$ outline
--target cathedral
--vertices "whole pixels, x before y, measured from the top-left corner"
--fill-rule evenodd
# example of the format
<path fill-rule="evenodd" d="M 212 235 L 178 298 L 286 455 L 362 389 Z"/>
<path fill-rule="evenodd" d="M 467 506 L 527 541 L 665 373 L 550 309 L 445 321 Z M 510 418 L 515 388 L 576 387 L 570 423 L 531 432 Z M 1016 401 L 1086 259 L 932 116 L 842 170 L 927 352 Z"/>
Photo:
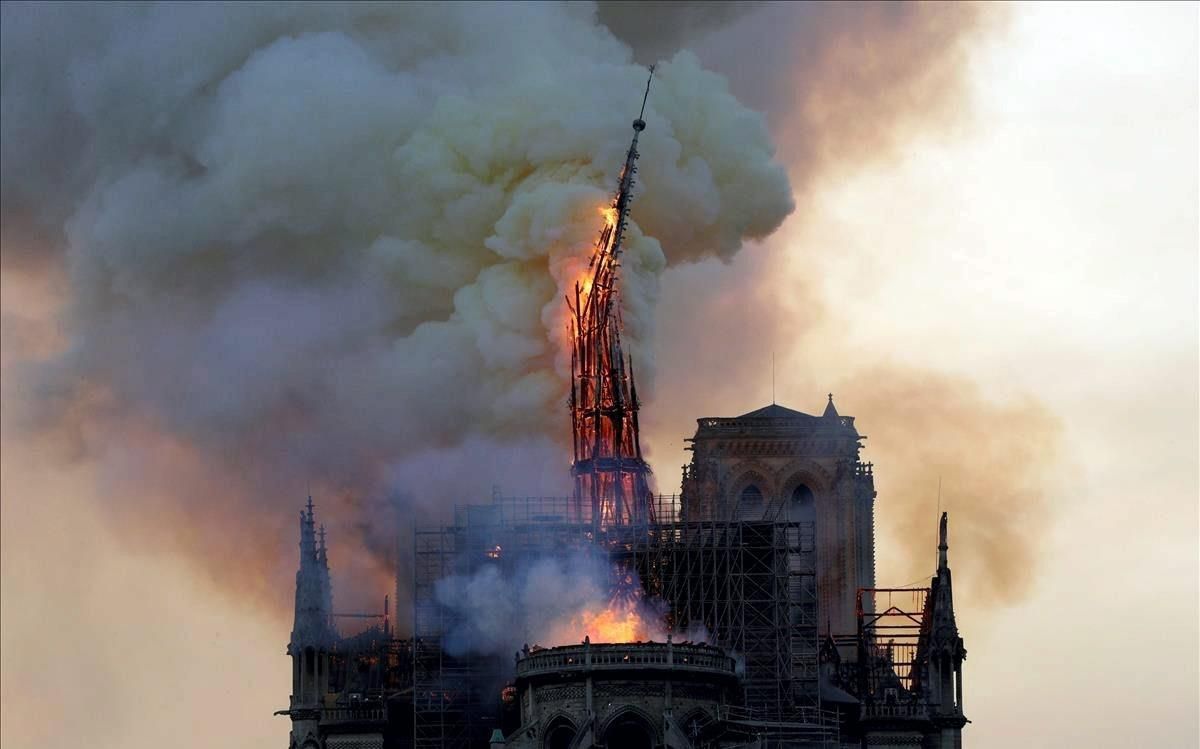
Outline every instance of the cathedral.
<path fill-rule="evenodd" d="M 507 746 L 518 747 L 918 747 L 949 749 L 963 746 L 962 667 L 966 653 L 955 622 L 946 515 L 941 516 L 936 569 L 925 586 L 900 589 L 875 587 L 873 466 L 860 460 L 861 442 L 853 417 L 839 415 L 831 396 L 820 416 L 773 404 L 738 417 L 699 419 L 680 497 L 655 497 L 656 519 L 596 531 L 591 522 L 579 522 L 573 498 L 492 498 L 490 502 L 460 507 L 453 524 L 418 530 L 412 637 L 399 636 L 386 621 L 351 638 L 340 638 L 333 623 L 327 553 L 311 504 L 301 513 L 295 620 L 290 645 L 293 685 L 289 710 L 292 749 Z M 638 571 L 642 584 L 669 603 L 676 632 L 700 621 L 710 635 L 708 642 L 587 643 L 524 651 L 515 662 L 450 655 L 440 645 L 453 615 L 430 593 L 437 579 L 466 568 L 517 564 L 516 555 L 489 558 L 488 549 L 579 548 L 599 544 L 615 562 Z"/>
<path fill-rule="evenodd" d="M 619 261 L 638 157 L 638 136 L 647 125 L 640 116 L 586 275 L 568 296 L 572 335 L 570 397 L 573 495 L 562 497 L 505 497 L 458 505 L 444 524 L 415 529 L 411 551 L 411 587 L 412 612 L 397 610 L 394 628 L 385 605 L 377 623 L 350 637 L 340 634 L 333 614 L 329 559 L 311 500 L 300 516 L 300 563 L 296 579 L 295 622 L 288 647 L 293 677 L 288 707 L 276 713 L 291 719 L 290 749 L 375 749 L 477 747 L 524 749 L 879 748 L 959 749 L 963 742 L 962 666 L 966 653 L 955 620 L 948 553 L 948 518 L 941 516 L 936 566 L 926 586 L 883 589 L 876 584 L 874 466 L 862 459 L 863 444 L 853 417 L 840 415 L 830 394 L 819 416 L 773 404 L 739 416 L 698 418 L 679 497 L 654 495 L 641 448 L 633 362 L 623 353 L 619 310 Z M 473 594 L 464 579 L 511 580 L 533 560 L 599 559 L 612 608 L 653 603 L 654 627 L 600 638 L 582 628 L 562 642 L 525 643 L 505 655 L 455 640 L 471 617 L 491 617 L 454 604 Z"/>

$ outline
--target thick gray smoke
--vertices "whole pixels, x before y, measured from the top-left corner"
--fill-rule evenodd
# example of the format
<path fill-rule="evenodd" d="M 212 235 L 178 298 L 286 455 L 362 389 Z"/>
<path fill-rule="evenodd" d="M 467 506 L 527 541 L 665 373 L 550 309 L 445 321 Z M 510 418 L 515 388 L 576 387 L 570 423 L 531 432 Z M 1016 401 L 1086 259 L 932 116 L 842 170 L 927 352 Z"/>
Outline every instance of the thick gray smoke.
<path fill-rule="evenodd" d="M 595 640 L 596 631 L 589 632 L 589 625 L 607 609 L 610 596 L 610 566 L 601 556 L 582 553 L 559 557 L 550 556 L 523 560 L 515 571 L 507 575 L 495 566 L 484 566 L 471 575 L 458 575 L 445 578 L 437 584 L 435 594 L 439 602 L 453 613 L 455 624 L 446 635 L 447 652 L 456 655 L 471 653 L 478 654 L 505 655 L 525 645 L 551 646 L 576 643 L 590 633 Z M 638 608 L 621 609 L 621 616 L 636 618 L 643 613 L 654 631 L 646 634 L 663 636 L 661 617 L 648 607 Z"/>
<path fill-rule="evenodd" d="M 513 570 L 504 571 L 497 565 L 485 565 L 469 575 L 454 575 L 440 580 L 435 589 L 436 600 L 449 612 L 452 623 L 445 640 L 447 651 L 454 655 L 473 654 L 506 655 L 527 644 L 548 647 L 579 643 L 585 636 L 596 642 L 665 641 L 669 634 L 666 615 L 669 606 L 662 600 L 645 598 L 636 576 L 620 582 L 613 581 L 614 567 L 605 554 L 579 550 L 555 556 L 538 556 L 520 560 Z M 674 634 L 677 641 L 708 642 L 709 636 L 701 623 L 695 623 Z M 505 552 L 497 546 L 496 555 L 501 558 Z"/>
<path fill-rule="evenodd" d="M 307 484 L 321 500 L 337 496 L 334 558 L 365 539 L 379 562 L 392 554 L 396 515 L 429 514 L 499 480 L 530 493 L 560 488 L 567 464 L 557 445 L 566 436 L 563 296 L 586 258 L 627 146 L 647 73 L 586 4 L 265 4 L 5 5 L 2 43 L 3 242 L 6 273 L 59 274 L 66 279 L 57 351 L 25 365 L 6 385 L 6 402 L 33 406 L 15 417 L 105 465 L 118 519 L 162 543 L 201 556 L 223 580 L 256 560 L 273 565 L 292 540 L 274 529 L 288 526 Z M 774 158 L 763 120 L 729 95 L 724 81 L 684 52 L 659 66 L 647 109 L 637 195 L 622 270 L 624 320 L 644 389 L 653 382 L 649 348 L 659 276 L 667 264 L 736 254 L 744 239 L 767 236 L 793 208 L 787 177 Z"/>

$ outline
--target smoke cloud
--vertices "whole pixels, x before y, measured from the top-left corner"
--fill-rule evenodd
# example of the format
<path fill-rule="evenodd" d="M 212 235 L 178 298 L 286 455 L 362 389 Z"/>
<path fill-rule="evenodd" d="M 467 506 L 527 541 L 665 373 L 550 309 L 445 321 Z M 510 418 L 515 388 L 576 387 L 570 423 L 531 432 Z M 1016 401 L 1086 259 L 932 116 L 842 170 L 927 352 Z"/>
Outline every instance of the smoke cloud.
<path fill-rule="evenodd" d="M 497 566 L 486 565 L 471 576 L 451 576 L 437 583 L 435 594 L 438 602 L 456 612 L 458 624 L 446 635 L 446 647 L 452 655 L 479 653 L 498 655 L 508 654 L 526 644 L 548 647 L 576 642 L 584 636 L 578 629 L 565 642 L 559 642 L 553 631 L 557 622 L 571 617 L 588 606 L 604 607 L 609 594 L 608 573 L 602 561 L 583 554 L 562 559 L 548 558 L 527 561 L 512 578 L 506 578 Z"/>
<path fill-rule="evenodd" d="M 737 415 L 778 399 L 782 404 L 819 414 L 831 389 L 843 414 L 856 415 L 858 428 L 869 436 L 863 459 L 876 462 L 880 584 L 898 585 L 927 578 L 932 571 L 938 476 L 943 476 L 945 508 L 951 511 L 953 562 L 972 583 L 957 592 L 973 605 L 1012 603 L 1029 592 L 1035 560 L 1056 514 L 1049 497 L 1060 458 L 1060 424 L 1049 408 L 1030 395 L 997 401 L 969 376 L 896 361 L 847 341 L 845 334 L 870 300 L 876 274 L 904 265 L 907 248 L 894 246 L 886 232 L 891 210 L 885 203 L 861 219 L 882 232 L 875 247 L 832 246 L 808 230 L 809 213 L 820 201 L 821 190 L 891 160 L 914 138 L 952 138 L 970 128 L 975 116 L 964 82 L 971 50 L 1006 28 L 1009 14 L 1002 6 L 982 4 L 857 3 L 849 4 L 774 4 L 734 18 L 730 25 L 691 44 L 702 61 L 729 78 L 732 92 L 748 105 L 764 109 L 797 198 L 798 209 L 778 233 L 740 254 L 732 264 L 709 261 L 669 269 L 664 276 L 658 359 L 672 364 L 672 386 L 661 391 L 642 417 L 657 464 L 678 465 L 689 460 L 681 438 L 694 432 L 696 417 Z M 824 277 L 836 260 L 855 272 L 853 295 L 833 295 Z"/>
<path fill-rule="evenodd" d="M 950 512 L 951 560 L 961 577 L 972 582 L 959 593 L 980 604 L 1013 603 L 1028 592 L 1037 573 L 1036 555 L 1052 514 L 1049 494 L 1053 476 L 1059 469 L 1061 424 L 1048 407 L 1031 397 L 994 401 L 969 379 L 891 364 L 882 364 L 856 373 L 838 385 L 841 392 L 852 393 L 857 421 L 867 433 L 870 459 L 877 462 L 877 522 L 900 552 L 886 583 L 899 584 L 926 577 L 934 562 L 939 484 L 941 508 Z"/>
<path fill-rule="evenodd" d="M 36 436 L 98 466 L 112 522 L 143 545 L 189 556 L 228 588 L 281 604 L 290 597 L 294 507 L 312 490 L 331 535 L 341 601 L 386 589 L 410 525 L 444 516 L 450 504 L 485 498 L 493 486 L 540 495 L 566 490 L 566 367 L 561 299 L 590 247 L 623 157 L 646 72 L 633 62 L 669 58 L 655 73 L 622 281 L 627 338 L 653 415 L 655 359 L 675 352 L 653 338 L 663 273 L 687 275 L 695 284 L 670 314 L 703 328 L 707 288 L 747 240 L 766 238 L 820 179 L 868 155 L 867 127 L 880 144 L 925 120 L 913 113 L 955 99 L 954 62 L 962 44 L 983 24 L 977 11 L 934 12 L 927 6 L 807 6 L 782 22 L 783 7 L 586 4 L 32 5 L 5 3 L 2 33 L 2 266 L 7 281 L 31 278 L 47 314 L 36 321 L 5 303 L 5 438 Z M 777 159 L 764 119 L 752 109 L 768 110 L 783 160 Z M 901 66 L 887 58 L 906 44 L 915 44 Z M 767 320 L 767 294 L 749 304 Z M 932 92 L 929 99 L 904 95 L 905 86 Z"/>
<path fill-rule="evenodd" d="M 527 644 L 548 647 L 578 643 L 586 636 L 595 642 L 666 641 L 666 604 L 639 596 L 614 596 L 614 590 L 640 591 L 640 584 L 635 577 L 614 588 L 612 564 L 604 554 L 581 551 L 564 555 L 522 559 L 515 570 L 504 571 L 497 565 L 485 565 L 470 575 L 454 575 L 439 581 L 434 591 L 438 602 L 452 612 L 455 623 L 445 636 L 445 646 L 451 655 L 479 654 L 508 655 Z M 700 626 L 680 636 L 680 640 L 703 641 L 708 637 Z"/>
<path fill-rule="evenodd" d="M 60 317 L 64 341 L 55 354 L 19 366 L 5 401 L 32 407 L 11 417 L 104 464 L 115 514 L 153 544 L 194 553 L 226 576 L 225 562 L 292 558 L 272 542 L 309 485 L 319 500 L 336 496 L 334 562 L 373 565 L 390 578 L 397 516 L 437 515 L 451 502 L 476 500 L 497 480 L 511 480 L 521 492 L 563 487 L 566 383 L 562 297 L 585 261 L 624 156 L 647 73 L 586 5 L 117 5 L 88 7 L 6 4 L 3 13 L 3 177 L 6 272 L 62 272 L 67 288 Z M 737 103 L 722 80 L 684 52 L 659 66 L 645 119 L 637 198 L 624 255 L 621 299 L 629 344 L 649 392 L 654 370 L 650 342 L 659 276 L 668 264 L 736 254 L 744 239 L 769 235 L 792 208 L 789 186 L 759 116 Z M 547 465 L 562 469 L 542 486 L 528 485 Z M 496 462 L 541 469 L 487 473 Z"/>

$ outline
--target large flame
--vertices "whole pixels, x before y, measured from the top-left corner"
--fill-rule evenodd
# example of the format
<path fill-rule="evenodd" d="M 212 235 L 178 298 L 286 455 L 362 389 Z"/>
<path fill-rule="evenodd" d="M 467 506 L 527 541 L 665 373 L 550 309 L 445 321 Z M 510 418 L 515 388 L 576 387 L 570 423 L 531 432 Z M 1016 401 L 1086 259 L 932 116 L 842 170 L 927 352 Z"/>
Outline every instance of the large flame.
<path fill-rule="evenodd" d="M 600 212 L 609 227 L 615 227 L 618 215 L 617 207 L 612 206 L 601 207 Z"/>
<path fill-rule="evenodd" d="M 612 206 L 601 206 L 598 210 L 605 222 L 605 228 L 602 232 L 593 250 L 593 261 L 608 251 L 612 240 L 612 230 L 615 228 L 618 216 L 618 210 Z M 581 271 L 577 281 L 584 297 L 590 293 L 593 280 L 594 267 L 590 262 L 589 265 Z"/>
<path fill-rule="evenodd" d="M 604 609 L 586 609 L 579 614 L 576 629 L 579 638 L 586 635 L 592 642 L 611 643 L 627 643 L 653 640 L 656 635 L 661 639 L 660 626 L 647 620 L 635 605 L 623 605 L 613 601 Z"/>
<path fill-rule="evenodd" d="M 623 643 L 665 641 L 667 634 L 666 624 L 661 613 L 646 605 L 640 598 L 630 598 L 613 596 L 605 603 L 598 602 L 584 606 L 555 620 L 543 634 L 541 646 L 550 647 L 579 643 L 586 637 L 593 643 Z"/>
<path fill-rule="evenodd" d="M 595 261 L 606 252 L 611 244 L 612 232 L 615 228 L 618 217 L 618 212 L 615 206 L 607 205 L 597 206 L 597 211 L 604 221 L 604 227 L 592 250 L 591 262 L 581 266 L 574 274 L 574 278 L 566 293 L 569 302 L 573 304 L 571 289 L 578 289 L 579 293 L 577 297 L 580 305 L 584 305 L 591 292 L 595 273 Z M 565 347 L 571 347 L 577 332 L 573 330 L 570 318 L 562 328 L 565 332 L 563 343 Z"/>

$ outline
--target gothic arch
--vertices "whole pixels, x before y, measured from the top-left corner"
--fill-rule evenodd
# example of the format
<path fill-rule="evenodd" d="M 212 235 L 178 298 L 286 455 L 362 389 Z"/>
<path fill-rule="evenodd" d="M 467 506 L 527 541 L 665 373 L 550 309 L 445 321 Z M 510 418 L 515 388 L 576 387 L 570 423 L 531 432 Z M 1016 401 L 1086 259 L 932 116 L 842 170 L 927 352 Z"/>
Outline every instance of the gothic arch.
<path fill-rule="evenodd" d="M 636 742 L 629 741 L 626 733 L 644 732 L 648 742 L 644 746 L 648 749 L 661 745 L 662 739 L 658 723 L 649 713 L 635 706 L 623 705 L 604 720 L 597 733 L 601 743 L 611 749 L 641 749 Z M 635 730 L 631 731 L 622 731 L 627 725 Z"/>
<path fill-rule="evenodd" d="M 818 497 L 829 494 L 833 486 L 834 478 L 828 470 L 815 461 L 804 459 L 796 459 L 785 464 L 776 474 L 782 497 L 789 498 L 797 485 L 805 483 L 813 492 Z"/>
<path fill-rule="evenodd" d="M 756 460 L 744 460 L 734 465 L 728 475 L 735 477 L 727 485 L 726 497 L 731 501 L 735 502 L 745 488 L 752 483 L 756 484 L 768 501 L 776 495 L 777 485 L 775 478 L 775 472 L 766 464 Z"/>
<path fill-rule="evenodd" d="M 543 749 L 568 749 L 574 741 L 578 734 L 578 726 L 566 713 L 558 712 L 544 723 L 542 745 Z"/>
<path fill-rule="evenodd" d="M 695 744 L 700 736 L 711 726 L 714 721 L 712 714 L 704 708 L 697 707 L 684 715 L 677 723 L 679 730 L 691 741 Z"/>
<path fill-rule="evenodd" d="M 742 470 L 734 483 L 726 501 L 727 512 L 730 517 L 745 520 L 762 520 L 772 502 L 774 483 L 770 478 L 770 471 L 760 471 L 752 468 Z"/>

